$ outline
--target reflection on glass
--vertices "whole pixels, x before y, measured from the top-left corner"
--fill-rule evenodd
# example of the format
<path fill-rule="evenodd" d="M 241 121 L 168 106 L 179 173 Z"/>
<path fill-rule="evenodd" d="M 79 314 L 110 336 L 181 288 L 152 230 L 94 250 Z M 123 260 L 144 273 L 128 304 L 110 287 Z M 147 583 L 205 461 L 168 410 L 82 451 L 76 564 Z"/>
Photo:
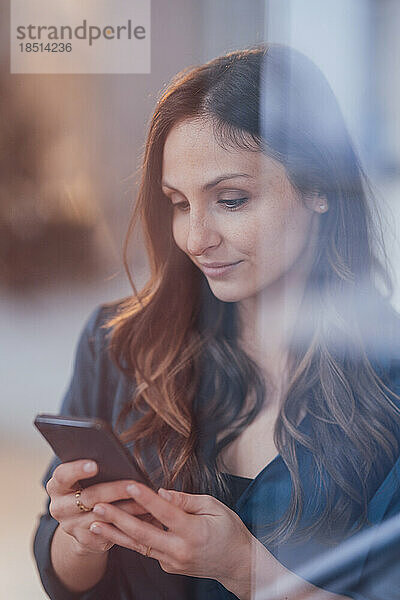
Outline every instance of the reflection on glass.
<path fill-rule="evenodd" d="M 116 483 L 81 491 L 80 501 L 89 508 L 101 501 L 108 526 L 100 522 L 96 529 L 105 537 L 87 536 L 89 526 L 100 519 L 101 512 L 77 516 L 71 493 L 79 471 L 53 461 L 43 479 L 55 501 L 53 520 L 45 513 L 35 539 L 35 552 L 44 585 L 53 590 L 60 582 L 78 592 L 96 585 L 91 597 L 112 591 L 114 598 L 128 598 L 139 590 L 156 589 L 169 598 L 260 598 L 331 598 L 394 598 L 400 585 L 396 557 L 400 536 L 367 536 L 374 524 L 398 515 L 400 506 L 399 467 L 400 414 L 398 345 L 399 317 L 389 304 L 392 287 L 376 216 L 378 210 L 331 89 L 319 69 L 301 53 L 275 43 L 231 53 L 177 75 L 158 101 L 149 129 L 142 168 L 142 180 L 130 229 L 139 221 L 144 232 L 151 271 L 147 284 L 126 299 L 96 308 L 82 332 L 72 383 L 61 408 L 63 414 L 94 415 L 108 419 L 149 475 L 158 494 L 146 488 L 127 491 Z M 58 533 L 53 540 L 53 573 L 46 568 L 47 552 L 57 522 L 66 523 L 64 530 L 77 541 L 82 555 L 111 553 L 88 577 L 84 563 L 71 551 L 68 565 L 59 558 L 60 547 L 73 543 Z M 129 511 L 103 504 L 129 497 L 135 500 Z M 67 523 L 75 514 L 74 529 Z"/>

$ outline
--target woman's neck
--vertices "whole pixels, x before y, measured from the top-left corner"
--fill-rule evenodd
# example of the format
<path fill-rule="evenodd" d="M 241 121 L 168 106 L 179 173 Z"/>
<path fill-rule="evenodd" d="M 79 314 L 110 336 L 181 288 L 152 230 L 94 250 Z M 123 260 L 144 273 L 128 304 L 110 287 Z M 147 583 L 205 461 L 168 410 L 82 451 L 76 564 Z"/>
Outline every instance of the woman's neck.
<path fill-rule="evenodd" d="M 258 365 L 265 376 L 266 380 L 276 392 L 285 387 L 287 379 L 290 339 L 297 320 L 304 293 L 307 273 L 299 271 L 291 273 L 290 277 L 283 278 L 262 291 L 256 296 L 240 301 L 239 306 L 239 344 Z"/>

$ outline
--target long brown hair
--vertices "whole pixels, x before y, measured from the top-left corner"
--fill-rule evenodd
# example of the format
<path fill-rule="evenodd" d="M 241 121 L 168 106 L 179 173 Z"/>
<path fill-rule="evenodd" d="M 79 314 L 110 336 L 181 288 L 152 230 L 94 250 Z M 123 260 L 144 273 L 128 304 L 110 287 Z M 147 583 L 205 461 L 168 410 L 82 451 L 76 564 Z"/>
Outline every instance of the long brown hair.
<path fill-rule="evenodd" d="M 162 156 L 165 140 L 172 127 L 185 118 L 205 118 L 212 122 L 217 140 L 223 145 L 265 152 L 282 163 L 291 182 L 301 195 L 316 193 L 326 196 L 330 208 L 321 221 L 319 244 L 302 306 L 302 315 L 291 350 L 290 383 L 275 427 L 275 444 L 291 475 L 292 495 L 288 511 L 266 540 L 284 539 L 293 534 L 299 522 L 304 503 L 298 467 L 298 447 L 303 446 L 312 454 L 315 472 L 323 478 L 320 493 L 326 506 L 310 530 L 333 536 L 346 529 L 356 513 L 365 522 L 370 481 L 381 478 L 398 451 L 394 426 L 400 420 L 388 372 L 379 372 L 378 333 L 392 332 L 396 317 L 388 302 L 392 289 L 385 257 L 372 212 L 372 195 L 368 191 L 368 183 L 355 154 L 332 90 L 317 67 L 301 54 L 282 45 L 262 45 L 224 55 L 205 64 L 179 73 L 160 97 L 151 120 L 141 170 L 141 182 L 125 246 L 125 264 L 135 294 L 120 303 L 118 311 L 109 322 L 111 356 L 121 370 L 135 382 L 135 392 L 122 409 L 117 425 L 122 441 L 133 441 L 136 458 L 149 470 L 146 454 L 152 456 L 150 476 L 155 484 L 227 498 L 228 490 L 217 466 L 217 455 L 256 417 L 267 397 L 265 382 L 258 367 L 238 344 L 237 304 L 219 301 L 212 293 L 203 274 L 174 243 L 171 231 L 171 208 L 161 189 Z M 142 226 L 151 272 L 148 282 L 138 292 L 129 273 L 129 240 L 137 222 Z M 310 420 L 312 435 L 305 435 L 298 426 L 300 411 L 305 410 Z M 135 414 L 134 423 L 123 431 L 127 417 Z"/>

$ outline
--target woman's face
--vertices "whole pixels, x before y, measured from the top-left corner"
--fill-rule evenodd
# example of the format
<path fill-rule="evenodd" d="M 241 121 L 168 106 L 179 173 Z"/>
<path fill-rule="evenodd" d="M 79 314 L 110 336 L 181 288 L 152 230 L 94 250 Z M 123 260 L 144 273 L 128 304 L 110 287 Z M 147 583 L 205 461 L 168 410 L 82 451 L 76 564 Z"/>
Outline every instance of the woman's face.
<path fill-rule="evenodd" d="M 315 238 L 321 200 L 314 197 L 305 201 L 297 195 L 282 165 L 260 152 L 239 149 L 224 149 L 216 142 L 210 121 L 185 120 L 179 123 L 170 131 L 164 146 L 162 173 L 162 189 L 173 205 L 173 237 L 178 246 L 205 275 L 214 295 L 222 301 L 231 302 L 241 301 L 254 296 L 300 268 L 305 259 L 311 240 Z"/>

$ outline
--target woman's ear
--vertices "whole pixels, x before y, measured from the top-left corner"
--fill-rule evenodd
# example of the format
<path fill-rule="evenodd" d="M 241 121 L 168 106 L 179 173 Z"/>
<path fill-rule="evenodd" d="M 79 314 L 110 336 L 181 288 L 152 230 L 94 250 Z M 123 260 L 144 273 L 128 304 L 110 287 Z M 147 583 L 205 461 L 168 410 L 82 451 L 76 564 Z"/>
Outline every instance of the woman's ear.
<path fill-rule="evenodd" d="M 305 202 L 309 209 L 314 210 L 314 211 L 322 214 L 328 211 L 329 207 L 328 202 L 325 196 L 322 196 L 318 194 L 313 194 L 305 196 Z"/>

